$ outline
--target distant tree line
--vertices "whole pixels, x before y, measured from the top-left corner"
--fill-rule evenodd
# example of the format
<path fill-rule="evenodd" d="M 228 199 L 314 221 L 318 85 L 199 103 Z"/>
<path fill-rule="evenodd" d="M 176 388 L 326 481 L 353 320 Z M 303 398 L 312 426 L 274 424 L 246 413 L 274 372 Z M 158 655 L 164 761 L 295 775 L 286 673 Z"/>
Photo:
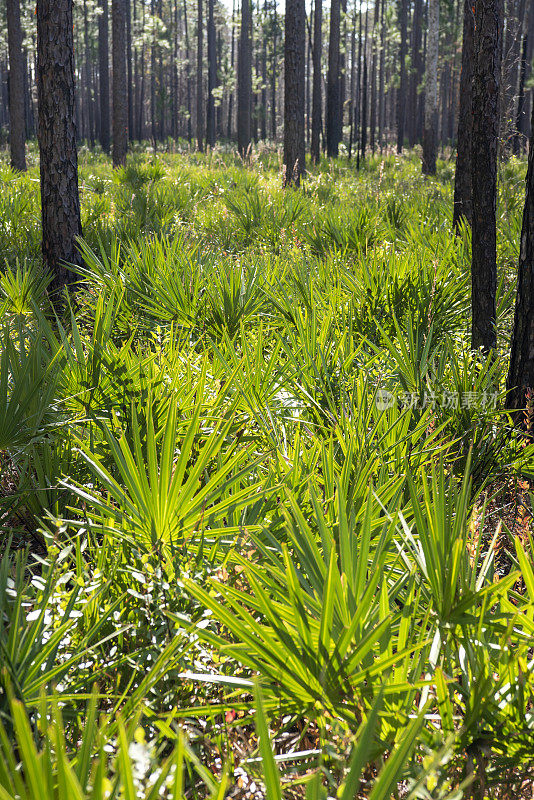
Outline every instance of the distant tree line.
<path fill-rule="evenodd" d="M 335 0 L 323 8 L 321 0 L 312 0 L 309 4 L 288 0 L 289 19 L 299 20 L 285 43 L 285 20 L 274 0 L 233 0 L 232 10 L 217 0 L 76 0 L 72 8 L 75 63 L 75 116 L 77 141 L 109 151 L 112 138 L 112 116 L 118 103 L 125 120 L 126 141 L 151 141 L 156 148 L 180 138 L 201 150 L 218 142 L 235 142 L 243 154 L 252 142 L 283 139 L 285 63 L 288 53 L 297 53 L 290 37 L 298 29 L 303 75 L 301 81 L 305 144 L 315 162 L 323 150 L 333 157 L 341 151 L 360 159 L 382 147 L 394 145 L 398 151 L 418 143 L 425 144 L 424 170 L 432 172 L 436 148 L 456 144 L 466 72 L 462 67 L 462 39 L 466 39 L 466 19 L 474 16 L 472 0 Z M 11 112 L 18 166 L 24 165 L 20 153 L 21 132 L 34 137 L 38 125 L 37 50 L 35 0 L 3 0 L 5 25 L 0 31 L 0 127 L 8 136 L 11 94 L 14 103 Z M 498 134 L 504 148 L 517 153 L 524 147 L 530 128 L 532 52 L 534 41 L 534 4 L 525 0 L 507 0 L 503 9 L 502 75 Z M 111 93 L 113 71 L 120 71 L 121 88 Z"/>

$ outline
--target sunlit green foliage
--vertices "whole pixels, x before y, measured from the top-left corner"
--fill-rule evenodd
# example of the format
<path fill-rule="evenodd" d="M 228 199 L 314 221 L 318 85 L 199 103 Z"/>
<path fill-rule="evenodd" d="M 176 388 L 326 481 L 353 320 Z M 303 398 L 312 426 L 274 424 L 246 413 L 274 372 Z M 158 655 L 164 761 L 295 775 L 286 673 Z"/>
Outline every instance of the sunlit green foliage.
<path fill-rule="evenodd" d="M 451 170 L 443 161 L 434 180 L 423 179 L 412 156 L 372 158 L 358 171 L 346 162 L 322 163 L 306 180 L 301 192 L 281 191 L 277 157 L 265 150 L 246 169 L 232 155 L 135 157 L 115 174 L 102 157 L 81 156 L 84 267 L 61 311 L 50 307 L 39 263 L 38 188 L 34 166 L 24 177 L 0 169 L 0 245 L 4 261 L 0 284 L 0 431 L 3 549 L 0 577 L 0 795 L 6 798 L 215 797 L 263 781 L 266 797 L 373 797 L 482 797 L 503 781 L 520 786 L 532 765 L 534 578 L 530 512 L 500 520 L 511 482 L 533 478 L 533 449 L 515 434 L 503 404 L 524 163 L 513 160 L 502 169 L 499 211 L 499 355 L 486 360 L 469 350 L 469 233 L 450 233 Z"/>

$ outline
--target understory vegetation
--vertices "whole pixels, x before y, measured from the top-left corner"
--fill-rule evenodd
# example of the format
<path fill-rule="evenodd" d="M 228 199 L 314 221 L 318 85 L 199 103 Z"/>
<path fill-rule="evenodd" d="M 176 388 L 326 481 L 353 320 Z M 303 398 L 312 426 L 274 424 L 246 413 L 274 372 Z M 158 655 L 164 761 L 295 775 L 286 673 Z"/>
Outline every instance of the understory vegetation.
<path fill-rule="evenodd" d="M 534 579 L 530 486 L 534 476 L 534 446 L 515 432 L 504 402 L 526 163 L 513 158 L 501 166 L 498 208 L 498 357 L 485 359 L 469 349 L 470 234 L 451 234 L 453 161 L 441 160 L 436 178 L 422 179 L 416 155 L 372 157 L 358 171 L 344 160 L 323 163 L 308 175 L 300 191 L 282 191 L 278 156 L 265 148 L 244 165 L 234 156 L 215 151 L 210 155 L 133 155 L 125 168 L 114 170 L 102 155 L 80 152 L 84 268 L 60 312 L 51 305 L 40 263 L 39 184 L 36 164 L 23 176 L 0 165 L 1 336 L 0 425 L 3 542 L 0 569 L 0 798 L 28 800 L 196 798 L 481 798 L 527 797 L 532 788 Z"/>

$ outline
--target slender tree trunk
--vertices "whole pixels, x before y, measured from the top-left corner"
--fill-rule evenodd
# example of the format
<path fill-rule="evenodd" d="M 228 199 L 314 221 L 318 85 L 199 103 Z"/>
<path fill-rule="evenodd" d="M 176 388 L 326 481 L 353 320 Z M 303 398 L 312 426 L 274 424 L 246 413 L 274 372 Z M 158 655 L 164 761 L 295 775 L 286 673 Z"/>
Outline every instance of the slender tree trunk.
<path fill-rule="evenodd" d="M 208 17 L 207 36 L 208 58 L 208 97 L 207 110 L 206 139 L 207 145 L 211 147 L 215 146 L 215 99 L 213 93 L 216 86 L 217 71 L 216 58 L 216 35 L 214 17 L 214 0 L 208 0 Z"/>
<path fill-rule="evenodd" d="M 156 148 L 157 144 L 156 119 L 156 29 L 154 25 L 151 39 L 150 60 L 150 112 L 151 132 L 154 148 Z M 155 18 L 155 0 L 151 0 L 151 17 Z"/>
<path fill-rule="evenodd" d="M 523 43 L 520 76 L 519 91 L 516 126 L 517 130 L 514 146 L 514 152 L 519 153 L 523 142 L 525 145 L 529 135 L 529 112 L 531 103 L 532 89 L 525 90 L 531 74 L 534 40 L 534 3 L 530 1 L 526 14 L 526 28 L 523 39 Z"/>
<path fill-rule="evenodd" d="M 384 14 L 385 0 L 382 0 L 380 14 L 380 47 L 379 70 L 379 88 L 378 92 L 379 100 L 379 118 L 378 123 L 379 127 L 378 136 L 380 149 L 382 150 L 384 143 L 385 114 L 386 110 L 385 101 L 386 103 L 385 82 L 385 53 L 386 49 L 385 32 L 385 23 Z"/>
<path fill-rule="evenodd" d="M 427 53 L 426 62 L 425 89 L 425 121 L 423 137 L 423 145 L 422 168 L 423 174 L 433 175 L 436 171 L 438 112 L 437 72 L 438 68 L 439 18 L 439 0 L 429 0 L 428 13 Z"/>
<path fill-rule="evenodd" d="M 24 65 L 22 49 L 22 32 L 20 18 L 20 9 L 19 0 L 6 0 L 9 61 L 9 87 L 10 151 L 11 165 L 15 170 L 26 171 L 25 144 L 25 128 L 26 130 L 24 99 Z"/>
<path fill-rule="evenodd" d="M 322 74 L 321 70 L 322 56 L 322 0 L 315 0 L 314 7 L 314 35 L 313 60 L 312 114 L 311 147 L 310 153 L 312 162 L 316 164 L 320 159 L 320 144 L 322 121 Z"/>
<path fill-rule="evenodd" d="M 110 146 L 110 116 L 109 93 L 109 36 L 108 13 L 108 0 L 100 0 L 100 14 L 98 18 L 99 66 L 100 108 L 100 141 L 103 151 L 109 154 Z"/>
<path fill-rule="evenodd" d="M 126 51 L 127 73 L 127 95 L 128 117 L 128 134 L 130 139 L 133 139 L 134 123 L 133 124 L 134 114 L 133 90 L 132 56 L 132 42 L 131 19 L 131 0 L 126 0 Z"/>
<path fill-rule="evenodd" d="M 351 55 L 350 60 L 351 64 L 350 93 L 350 119 L 348 153 L 348 160 L 350 161 L 352 157 L 352 153 L 355 130 L 355 108 L 356 94 L 355 90 L 356 84 L 356 22 L 355 5 L 353 11 L 351 30 L 351 44 L 350 51 Z"/>
<path fill-rule="evenodd" d="M 188 124 L 187 128 L 188 132 L 187 136 L 189 144 L 191 143 L 192 137 L 192 108 L 191 73 L 190 48 L 189 33 L 187 11 L 187 0 L 183 0 L 184 20 L 184 27 L 186 51 L 186 72 L 187 94 Z"/>
<path fill-rule="evenodd" d="M 534 120 L 531 125 L 531 133 L 526 181 L 526 192 L 521 235 L 515 314 L 511 348 L 510 363 L 507 381 L 507 407 L 513 409 L 531 409 L 534 396 Z M 518 421 L 527 421 L 523 415 L 518 415 Z M 531 426 L 528 433 L 532 433 Z"/>
<path fill-rule="evenodd" d="M 329 157 L 337 157 L 339 152 L 340 132 L 341 125 L 340 114 L 340 12 L 341 8 L 340 0 L 332 0 L 330 12 L 330 27 L 328 61 L 327 86 L 326 109 L 326 129 L 327 153 Z"/>
<path fill-rule="evenodd" d="M 370 131 L 370 147 L 373 154 L 376 148 L 376 85 L 377 60 L 376 55 L 376 33 L 378 25 L 378 19 L 380 4 L 377 0 L 375 0 L 374 16 L 371 37 L 371 54 L 370 77 L 370 119 L 369 123 Z"/>
<path fill-rule="evenodd" d="M 165 126 L 165 87 L 164 80 L 163 57 L 163 49 L 160 45 L 158 48 L 158 68 L 157 91 L 157 103 L 159 114 L 159 141 L 164 142 L 166 133 Z M 159 0 L 158 7 L 158 16 L 161 21 L 163 28 L 163 15 L 162 0 Z"/>
<path fill-rule="evenodd" d="M 422 23 L 423 5 L 422 0 L 415 0 L 413 12 L 412 51 L 412 66 L 410 82 L 410 106 L 409 143 L 412 148 L 417 143 L 417 111 L 419 100 L 419 85 L 421 80 L 422 64 L 421 52 L 422 36 Z"/>
<path fill-rule="evenodd" d="M 475 55 L 472 104 L 473 114 L 472 148 L 472 349 L 482 347 L 487 353 L 496 347 L 496 222 L 497 154 L 499 127 L 499 96 L 500 92 L 503 15 L 502 0 L 477 0 L 475 15 Z"/>
<path fill-rule="evenodd" d="M 73 26 L 72 0 L 37 0 L 37 38 L 39 137 L 42 219 L 42 248 L 44 263 L 53 275 L 52 289 L 57 291 L 73 280 L 74 276 L 68 265 L 81 263 L 81 258 L 75 241 L 82 233 L 80 214 L 75 122 Z"/>
<path fill-rule="evenodd" d="M 305 13 L 305 0 L 286 0 L 284 62 L 285 66 L 284 79 L 284 187 L 292 184 L 298 186 L 305 171 Z"/>
<path fill-rule="evenodd" d="M 94 121 L 91 73 L 91 58 L 89 40 L 89 26 L 87 6 L 87 0 L 84 0 L 83 5 L 84 36 L 85 76 L 85 89 L 86 103 L 88 118 L 88 130 L 90 145 L 92 149 L 94 146 Z"/>
<path fill-rule="evenodd" d="M 230 58 L 232 72 L 235 64 L 235 0 L 233 0 L 232 6 L 231 49 Z M 230 90 L 228 104 L 227 133 L 227 138 L 232 139 L 232 124 L 233 112 L 234 92 Z"/>
<path fill-rule="evenodd" d="M 464 0 L 463 44 L 462 49 L 462 55 L 457 140 L 457 155 L 455 177 L 453 217 L 453 227 L 457 230 L 462 219 L 471 224 L 472 216 L 472 174 L 471 158 L 472 136 L 472 86 L 474 55 L 474 21 L 473 4 L 476 0 Z"/>
<path fill-rule="evenodd" d="M 362 99 L 361 122 L 361 158 L 365 159 L 366 155 L 367 139 L 368 104 L 368 22 L 368 7 L 367 5 L 365 20 L 365 33 L 363 51 L 363 64 L 362 87 Z"/>
<path fill-rule="evenodd" d="M 397 152 L 401 154 L 404 144 L 405 121 L 406 115 L 406 57 L 408 0 L 398 0 L 399 8 L 398 12 L 400 36 L 399 53 L 400 75 L 400 82 L 397 97 Z M 428 1 L 433 3 L 433 0 Z"/>
<path fill-rule="evenodd" d="M 345 55 L 346 39 L 346 24 L 347 0 L 341 0 L 340 36 L 339 71 L 339 143 L 343 142 L 344 118 L 344 111 L 346 91 L 346 59 Z"/>
<path fill-rule="evenodd" d="M 123 166 L 126 162 L 126 158 L 128 143 L 128 110 L 126 52 L 126 0 L 112 0 L 112 51 L 113 81 L 112 85 L 113 97 L 113 141 L 112 158 L 114 167 Z"/>
<path fill-rule="evenodd" d="M 251 30 L 251 9 L 250 0 L 241 0 L 241 24 L 238 60 L 238 88 L 237 117 L 238 139 L 238 151 L 243 158 L 247 155 L 251 139 L 251 111 L 252 75 Z"/>
<path fill-rule="evenodd" d="M 272 128 L 272 138 L 276 143 L 277 135 L 277 100 L 276 96 L 277 88 L 277 61 L 278 57 L 277 48 L 278 21 L 277 14 L 276 0 L 273 0 L 273 21 L 274 25 L 273 38 L 273 58 L 271 92 L 272 99 L 271 104 L 271 110 L 272 116 L 271 120 Z"/>
<path fill-rule="evenodd" d="M 268 16 L 267 0 L 264 0 L 263 14 L 262 37 L 261 67 L 262 75 L 261 102 L 261 140 L 267 140 L 267 29 L 266 31 Z"/>
<path fill-rule="evenodd" d="M 203 0 L 197 0 L 197 65 L 196 88 L 196 130 L 197 148 L 201 153 L 204 148 L 204 111 L 203 88 Z"/>

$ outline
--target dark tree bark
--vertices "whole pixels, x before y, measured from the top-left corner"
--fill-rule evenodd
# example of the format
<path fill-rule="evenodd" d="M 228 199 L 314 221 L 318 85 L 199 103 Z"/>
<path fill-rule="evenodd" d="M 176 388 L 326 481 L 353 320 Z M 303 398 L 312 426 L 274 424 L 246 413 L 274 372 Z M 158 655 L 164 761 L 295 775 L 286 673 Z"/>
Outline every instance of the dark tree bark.
<path fill-rule="evenodd" d="M 287 0 L 285 16 L 285 36 L 284 59 L 285 66 L 284 81 L 284 187 L 292 184 L 298 186 L 305 169 L 305 4 L 304 0 Z"/>
<path fill-rule="evenodd" d="M 238 149 L 239 153 L 243 158 L 247 155 L 251 139 L 252 65 L 251 32 L 251 9 L 250 0 L 241 0 L 241 26 L 239 43 L 238 64 L 237 117 Z"/>
<path fill-rule="evenodd" d="M 89 39 L 89 24 L 87 6 L 86 0 L 84 0 L 83 5 L 84 37 L 84 54 L 85 58 L 84 69 L 84 84 L 88 122 L 88 136 L 92 149 L 94 146 L 94 115 L 92 91 L 91 80 L 91 57 Z"/>
<path fill-rule="evenodd" d="M 385 0 L 382 0 L 380 14 L 380 47 L 379 70 L 379 84 L 378 95 L 379 99 L 378 120 L 378 136 L 380 149 L 382 150 L 384 143 L 385 113 L 386 112 L 385 71 L 386 38 L 385 35 L 386 30 L 384 14 L 385 10 Z"/>
<path fill-rule="evenodd" d="M 73 27 L 72 0 L 37 0 L 37 48 L 40 172 L 42 217 L 42 248 L 44 263 L 53 275 L 52 289 L 57 291 L 75 278 L 68 265 L 81 264 L 81 258 L 75 242 L 82 232 L 80 214 L 75 122 Z"/>
<path fill-rule="evenodd" d="M 234 69 L 235 59 L 235 0 L 233 0 L 232 6 L 231 37 L 231 44 L 230 61 L 232 70 Z M 230 91 L 228 102 L 227 132 L 227 138 L 232 139 L 232 122 L 233 114 L 234 92 Z"/>
<path fill-rule="evenodd" d="M 100 6 L 101 12 L 98 19 L 98 34 L 99 68 L 100 108 L 100 141 L 103 151 L 109 154 L 110 146 L 110 116 L 109 93 L 109 35 L 108 12 L 108 0 L 100 0 Z"/>
<path fill-rule="evenodd" d="M 326 133 L 327 153 L 328 157 L 337 157 L 339 152 L 339 145 L 341 138 L 340 89 L 340 12 L 341 8 L 340 0 L 332 0 L 330 12 L 330 23 L 326 106 Z"/>
<path fill-rule="evenodd" d="M 368 115 L 367 111 L 368 89 L 368 69 L 367 62 L 368 40 L 368 8 L 367 6 L 365 20 L 365 32 L 363 48 L 363 62 L 361 104 L 361 130 L 360 147 L 361 159 L 364 160 L 366 156 L 367 138 L 367 119 Z"/>
<path fill-rule="evenodd" d="M 530 134 L 529 127 L 529 113 L 532 95 L 532 90 L 526 91 L 526 86 L 531 74 L 534 40 L 534 3 L 530 2 L 526 14 L 527 23 L 523 39 L 522 57 L 521 61 L 519 91 L 516 126 L 517 132 L 514 144 L 514 152 L 519 153 L 523 144 L 525 144 Z"/>
<path fill-rule="evenodd" d="M 197 51 L 196 104 L 196 128 L 197 148 L 201 153 L 204 148 L 204 110 L 203 87 L 203 0 L 198 0 L 197 5 L 198 12 L 197 15 Z"/>
<path fill-rule="evenodd" d="M 261 139 L 266 141 L 267 137 L 267 27 L 268 13 L 267 0 L 264 0 L 263 13 L 262 38 L 261 59 L 262 88 L 261 89 Z"/>
<path fill-rule="evenodd" d="M 156 28 L 154 27 L 151 39 L 150 54 L 150 113 L 151 135 L 154 148 L 157 148 L 156 114 Z M 155 14 L 155 0 L 151 0 L 150 13 L 153 18 Z"/>
<path fill-rule="evenodd" d="M 207 37 L 208 61 L 208 97 L 207 108 L 206 139 L 207 145 L 211 147 L 215 146 L 215 100 L 213 92 L 216 87 L 217 75 L 216 50 L 216 35 L 214 17 L 214 0 L 208 0 L 208 14 Z"/>
<path fill-rule="evenodd" d="M 464 0 L 463 39 L 457 136 L 457 155 L 455 175 L 453 218 L 453 226 L 456 231 L 462 219 L 471 224 L 472 216 L 472 176 L 471 157 L 473 112 L 472 107 L 472 86 L 474 51 L 474 16 L 473 9 L 475 0 Z"/>
<path fill-rule="evenodd" d="M 277 100 L 276 96 L 277 86 L 277 61 L 278 57 L 277 48 L 278 22 L 276 0 L 273 0 L 273 60 L 271 80 L 271 111 L 272 137 L 275 142 L 277 138 Z"/>
<path fill-rule="evenodd" d="M 499 127 L 499 95 L 500 91 L 503 15 L 503 0 L 477 0 L 475 15 L 475 57 L 473 81 L 472 183 L 472 349 L 482 347 L 487 353 L 496 347 L 496 225 L 497 151 Z"/>
<path fill-rule="evenodd" d="M 410 103 L 409 128 L 408 137 L 410 146 L 413 147 L 417 141 L 417 111 L 420 100 L 419 93 L 419 88 L 422 77 L 422 56 L 421 52 L 422 38 L 422 25 L 423 5 L 422 0 L 415 0 L 413 12 L 412 49 L 412 72 L 410 82 Z"/>
<path fill-rule="evenodd" d="M 128 122 L 128 133 L 129 139 L 133 139 L 134 124 L 133 81 L 132 42 L 131 19 L 131 0 L 126 0 L 126 52 L 127 74 L 127 85 L 128 89 L 127 96 Z"/>
<path fill-rule="evenodd" d="M 9 61 L 9 112 L 10 126 L 9 130 L 10 142 L 10 153 L 11 165 L 15 170 L 26 171 L 25 142 L 25 134 L 26 124 L 25 120 L 24 63 L 22 48 L 22 32 L 20 18 L 20 7 L 19 0 L 6 0 Z"/>
<path fill-rule="evenodd" d="M 126 162 L 126 158 L 128 143 L 128 103 L 126 53 L 126 0 L 112 0 L 112 55 L 113 77 L 112 85 L 113 97 L 113 139 L 112 158 L 114 167 L 123 166 Z"/>
<path fill-rule="evenodd" d="M 507 381 L 507 408 L 519 410 L 531 406 L 534 395 L 534 134 L 534 123 L 533 121 L 529 149 L 528 166 L 526 180 L 526 192 L 521 234 L 515 314 L 511 348 L 510 364 Z M 524 415 L 519 415 L 518 420 L 522 421 Z"/>
<path fill-rule="evenodd" d="M 184 22 L 184 28 L 186 52 L 186 73 L 187 95 L 188 123 L 187 129 L 188 133 L 187 135 L 189 143 L 191 143 L 192 137 L 192 124 L 191 73 L 190 51 L 189 34 L 187 11 L 187 4 L 186 0 L 183 0 Z"/>
<path fill-rule="evenodd" d="M 310 155 L 313 163 L 318 163 L 320 159 L 320 145 L 322 121 L 322 75 L 321 71 L 322 53 L 322 0 L 315 0 L 314 7 L 314 31 L 313 54 L 313 76 L 312 99 L 312 122 Z"/>
<path fill-rule="evenodd" d="M 370 134 L 370 147 L 373 154 L 376 148 L 376 119 L 377 115 L 376 90 L 377 55 L 376 50 L 376 34 L 378 23 L 380 4 L 377 0 L 375 0 L 375 5 L 373 23 L 371 38 L 371 55 L 370 78 L 370 118 L 369 122 Z M 412 109 L 415 110 L 415 103 Z"/>
<path fill-rule="evenodd" d="M 350 93 L 350 126 L 349 131 L 348 160 L 350 161 L 352 157 L 352 151 L 354 139 L 356 118 L 355 109 L 358 94 L 356 80 L 356 15 L 354 6 L 351 30 L 351 70 Z"/>
<path fill-rule="evenodd" d="M 438 84 L 437 79 L 438 61 L 439 25 L 439 0 L 429 0 L 428 11 L 428 27 L 425 84 L 425 118 L 423 136 L 422 173 L 432 175 L 436 173 L 436 165 L 438 134 Z"/>
<path fill-rule="evenodd" d="M 346 37 L 347 25 L 346 27 L 347 7 L 347 0 L 341 0 L 340 36 L 339 71 L 339 143 L 343 142 L 344 118 L 344 112 L 346 92 L 346 59 L 345 55 Z"/>
<path fill-rule="evenodd" d="M 407 83 L 406 77 L 407 26 L 408 4 L 408 0 L 398 0 L 398 18 L 400 35 L 399 52 L 399 60 L 400 82 L 397 97 L 397 152 L 401 154 L 404 144 L 404 134 L 405 130 Z"/>

